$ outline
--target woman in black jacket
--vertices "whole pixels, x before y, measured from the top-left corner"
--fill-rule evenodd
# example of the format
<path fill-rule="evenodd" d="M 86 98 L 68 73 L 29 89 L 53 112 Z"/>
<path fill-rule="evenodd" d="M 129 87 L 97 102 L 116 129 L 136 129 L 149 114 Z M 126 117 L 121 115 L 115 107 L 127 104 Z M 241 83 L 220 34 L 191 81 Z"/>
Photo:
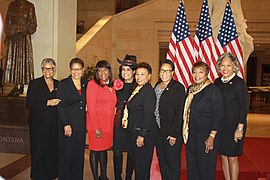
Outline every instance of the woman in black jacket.
<path fill-rule="evenodd" d="M 183 138 L 186 145 L 187 167 L 187 174 L 188 180 L 214 180 L 216 171 L 216 165 L 220 132 L 224 126 L 224 109 L 223 98 L 219 88 L 214 85 L 208 78 L 209 68 L 206 63 L 201 61 L 194 64 L 192 68 L 192 75 L 194 83 L 189 87 L 188 91 L 188 95 L 185 102 L 184 112 L 183 119 L 184 117 L 183 130 Z"/>
<path fill-rule="evenodd" d="M 174 64 L 171 60 L 163 60 L 160 66 L 159 73 L 160 81 L 156 84 L 155 88 L 156 98 L 157 100 L 155 114 L 157 123 L 160 129 L 157 142 L 156 148 L 162 179 L 175 180 L 180 180 L 181 160 L 182 136 L 183 108 L 185 99 L 185 90 L 183 85 L 173 79 L 174 69 L 175 69 Z"/>
<path fill-rule="evenodd" d="M 82 77 L 84 70 L 84 63 L 80 58 L 75 58 L 70 61 L 70 73 L 71 75 L 67 78 L 59 82 L 57 97 L 62 100 L 58 107 L 58 116 L 59 138 L 59 179 L 64 180 L 83 180 L 84 158 L 85 141 L 86 129 L 86 89 L 87 81 L 84 79 Z"/>
<path fill-rule="evenodd" d="M 58 85 L 58 81 L 53 78 L 55 71 L 56 64 L 54 60 L 50 58 L 46 58 L 41 62 L 41 67 L 43 76 L 38 78 L 31 81 L 28 88 L 27 95 L 26 103 L 27 107 L 31 111 L 28 119 L 29 123 L 30 136 L 31 154 L 31 172 L 30 177 L 33 179 L 53 179 L 57 178 L 58 174 L 58 141 L 57 118 L 57 106 L 60 101 L 61 100 L 56 98 L 57 89 Z"/>
<path fill-rule="evenodd" d="M 114 121 L 113 147 L 113 152 L 114 172 L 115 180 L 122 180 L 121 173 L 122 175 L 123 157 L 123 151 L 127 151 L 126 174 L 125 180 L 131 180 L 133 172 L 134 166 L 132 154 L 130 146 L 130 132 L 122 127 L 123 112 L 128 99 L 135 88 L 136 83 L 135 78 L 135 71 L 137 63 L 136 56 L 132 55 L 126 55 L 124 60 L 117 59 L 120 64 L 119 71 L 119 77 L 124 84 L 122 88 L 116 91 L 117 98 L 116 111 Z"/>
<path fill-rule="evenodd" d="M 150 171 L 153 154 L 154 146 L 155 146 L 158 129 L 157 123 L 155 122 L 155 118 L 154 113 L 156 101 L 155 93 L 152 87 L 149 82 L 151 76 L 152 70 L 150 65 L 143 62 L 138 64 L 136 69 L 135 78 L 137 83 L 137 87 L 132 93 L 128 100 L 127 104 L 127 108 L 125 108 L 123 118 L 123 122 L 128 121 L 128 128 L 131 132 L 131 146 L 133 154 L 134 161 L 135 167 L 135 180 L 150 180 Z"/>
<path fill-rule="evenodd" d="M 220 56 L 217 62 L 217 69 L 222 75 L 222 77 L 217 78 L 215 82 L 216 86 L 219 87 L 224 99 L 225 111 L 225 127 L 223 132 L 221 136 L 220 148 L 219 150 L 221 157 L 223 173 L 226 180 L 230 180 L 238 179 L 239 173 L 239 167 L 238 156 L 242 155 L 244 143 L 244 139 L 247 127 L 247 119 L 246 121 L 248 110 L 248 94 L 246 86 L 245 81 L 237 75 L 239 69 L 238 60 L 236 56 L 231 53 L 227 52 Z"/>

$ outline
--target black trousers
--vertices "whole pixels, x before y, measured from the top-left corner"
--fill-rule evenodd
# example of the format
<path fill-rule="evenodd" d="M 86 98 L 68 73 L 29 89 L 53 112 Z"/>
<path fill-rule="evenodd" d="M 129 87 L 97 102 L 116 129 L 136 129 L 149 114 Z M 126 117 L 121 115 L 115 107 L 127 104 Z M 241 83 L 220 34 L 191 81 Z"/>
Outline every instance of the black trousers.
<path fill-rule="evenodd" d="M 136 130 L 134 130 L 131 132 L 131 136 L 132 144 L 131 143 L 132 148 L 133 158 L 135 170 L 135 179 L 138 180 L 149 180 L 150 178 L 150 172 L 153 155 L 154 147 L 156 143 L 157 133 L 158 135 L 157 131 L 154 132 L 149 134 L 149 135 L 144 138 L 144 146 L 140 147 L 137 147 L 136 142 L 136 141 L 138 134 Z"/>
<path fill-rule="evenodd" d="M 72 137 L 64 136 L 63 132 L 59 133 L 59 175 L 58 179 L 61 180 L 83 180 L 84 161 L 85 141 L 85 132 L 72 131 Z"/>
<path fill-rule="evenodd" d="M 216 166 L 218 151 L 219 135 L 216 136 L 214 142 L 214 146 L 213 150 L 212 150 L 207 153 L 205 153 L 205 142 L 208 137 L 209 137 L 210 131 L 211 130 L 203 132 L 202 130 L 190 129 L 189 132 L 189 136 L 188 141 L 186 146 L 187 166 L 187 174 L 188 180 L 215 180 L 216 172 Z"/>
<path fill-rule="evenodd" d="M 167 137 L 163 137 L 160 133 L 158 136 L 156 147 L 156 150 L 158 158 L 162 180 L 179 180 L 180 178 L 181 164 L 181 157 L 182 141 L 182 137 L 178 137 L 175 144 L 172 146 L 170 145 L 168 139 L 167 141 Z"/>

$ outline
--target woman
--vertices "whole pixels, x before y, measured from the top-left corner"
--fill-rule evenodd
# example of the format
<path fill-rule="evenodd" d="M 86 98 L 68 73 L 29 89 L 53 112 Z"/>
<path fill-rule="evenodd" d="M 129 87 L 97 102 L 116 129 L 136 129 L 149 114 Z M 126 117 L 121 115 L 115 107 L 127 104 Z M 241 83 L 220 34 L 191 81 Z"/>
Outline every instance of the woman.
<path fill-rule="evenodd" d="M 86 107 L 86 80 L 82 78 L 84 70 L 84 61 L 78 58 L 73 58 L 70 62 L 70 76 L 67 78 L 59 82 L 57 97 L 62 100 L 58 107 L 58 116 L 59 138 L 59 179 L 64 180 L 83 180 L 84 159 L 85 139 L 85 125 L 86 115 L 85 111 Z"/>
<path fill-rule="evenodd" d="M 131 146 L 134 159 L 135 171 L 135 180 L 146 180 L 150 179 L 150 170 L 152 159 L 154 146 L 155 146 L 158 129 L 157 123 L 155 122 L 154 109 L 155 111 L 156 98 L 155 93 L 152 87 L 149 82 L 152 72 L 151 66 L 147 63 L 143 62 L 138 64 L 136 69 L 135 78 L 137 83 L 137 87 L 132 93 L 128 100 L 127 105 L 124 111 L 123 120 L 123 121 L 128 120 L 128 128 L 131 132 Z M 127 117 L 127 119 L 124 118 Z"/>
<path fill-rule="evenodd" d="M 248 94 L 246 86 L 244 80 L 236 75 L 239 69 L 238 62 L 236 56 L 230 53 L 225 53 L 217 60 L 217 69 L 223 76 L 216 79 L 215 83 L 219 88 L 222 94 L 224 99 L 225 112 L 225 127 L 223 132 L 221 136 L 220 151 L 222 163 L 222 167 L 224 175 L 226 180 L 237 180 L 239 175 L 239 167 L 238 156 L 242 155 L 243 149 L 244 139 L 247 126 L 247 121 L 246 121 L 248 110 Z"/>
<path fill-rule="evenodd" d="M 161 62 L 160 67 L 159 73 L 160 81 L 156 84 L 155 88 L 156 98 L 157 100 L 155 113 L 156 121 L 159 126 L 160 131 L 158 137 L 156 148 L 162 179 L 175 180 L 180 180 L 181 160 L 182 136 L 183 111 L 185 96 L 185 89 L 183 85 L 173 79 L 174 70 L 175 68 L 174 63 L 170 60 L 165 60 Z"/>
<path fill-rule="evenodd" d="M 31 173 L 30 175 L 31 179 L 53 179 L 57 178 L 58 174 L 58 141 L 57 118 L 57 106 L 61 99 L 56 98 L 57 89 L 58 85 L 58 81 L 53 78 L 55 71 L 56 64 L 54 60 L 50 58 L 46 58 L 41 62 L 42 76 L 31 81 L 28 88 L 26 102 L 27 108 L 31 110 L 28 120 L 29 122 L 30 137 L 31 155 Z"/>
<path fill-rule="evenodd" d="M 183 137 L 186 144 L 187 168 L 187 175 L 189 180 L 215 180 L 217 155 L 218 151 L 219 136 L 218 132 L 222 130 L 224 119 L 224 111 L 223 98 L 220 91 L 207 77 L 209 72 L 209 68 L 206 63 L 201 61 L 194 64 L 192 68 L 192 75 L 194 83 L 189 87 L 188 91 L 188 95 L 186 99 L 184 111 Z"/>
<path fill-rule="evenodd" d="M 107 61 L 103 60 L 98 62 L 97 63 L 95 69 L 94 80 L 92 80 L 88 83 L 87 94 L 87 126 L 89 145 L 90 152 L 89 159 L 92 172 L 94 180 L 102 179 L 103 180 L 108 180 L 106 169 L 107 169 L 107 150 L 112 147 L 113 131 L 113 127 L 115 107 L 117 99 L 115 89 L 113 88 L 112 71 L 110 64 Z M 98 163 L 100 163 L 100 170 L 101 174 L 99 178 L 98 173 Z"/>
<path fill-rule="evenodd" d="M 133 171 L 133 162 L 131 150 L 130 145 L 130 132 L 122 128 L 122 120 L 124 108 L 128 99 L 135 88 L 136 81 L 134 77 L 135 73 L 136 65 L 136 56 L 132 55 L 127 55 L 123 60 L 117 59 L 121 65 L 119 68 L 119 77 L 124 83 L 124 87 L 116 92 L 117 97 L 116 112 L 114 120 L 114 128 L 113 145 L 113 149 L 114 155 L 113 153 L 114 170 L 115 180 L 121 180 L 122 169 L 123 163 L 123 151 L 128 151 L 127 155 L 126 174 L 126 180 L 131 180 Z"/>

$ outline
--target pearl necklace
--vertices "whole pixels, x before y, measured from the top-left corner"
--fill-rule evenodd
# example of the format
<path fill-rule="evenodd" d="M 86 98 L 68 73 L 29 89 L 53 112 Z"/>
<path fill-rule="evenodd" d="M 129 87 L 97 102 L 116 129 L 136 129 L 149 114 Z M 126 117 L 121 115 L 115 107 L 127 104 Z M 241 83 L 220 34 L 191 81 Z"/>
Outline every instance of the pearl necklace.
<path fill-rule="evenodd" d="M 224 83 L 228 83 L 232 78 L 233 80 L 233 77 L 237 74 L 233 73 L 230 77 L 226 78 L 225 79 L 223 75 L 221 79 L 221 81 Z"/>

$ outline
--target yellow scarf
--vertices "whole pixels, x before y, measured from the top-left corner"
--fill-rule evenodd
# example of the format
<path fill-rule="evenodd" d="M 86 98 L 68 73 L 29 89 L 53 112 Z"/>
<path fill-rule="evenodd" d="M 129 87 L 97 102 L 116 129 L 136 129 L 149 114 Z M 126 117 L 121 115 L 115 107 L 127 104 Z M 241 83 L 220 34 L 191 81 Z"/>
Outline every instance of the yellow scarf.
<path fill-rule="evenodd" d="M 132 93 L 127 102 L 124 109 L 122 121 L 122 126 L 125 130 L 128 126 L 128 111 L 127 104 L 139 91 L 143 86 L 137 86 Z"/>
<path fill-rule="evenodd" d="M 183 132 L 182 130 L 183 135 L 183 139 L 185 144 L 186 144 L 188 140 L 189 126 L 188 128 L 189 124 L 190 110 L 191 104 L 193 100 L 194 96 L 195 95 L 201 91 L 210 84 L 212 83 L 208 78 L 205 82 L 199 85 L 195 84 L 191 85 L 191 86 L 188 93 L 188 97 L 186 99 L 184 108 L 183 121 L 184 119 L 183 126 Z"/>

